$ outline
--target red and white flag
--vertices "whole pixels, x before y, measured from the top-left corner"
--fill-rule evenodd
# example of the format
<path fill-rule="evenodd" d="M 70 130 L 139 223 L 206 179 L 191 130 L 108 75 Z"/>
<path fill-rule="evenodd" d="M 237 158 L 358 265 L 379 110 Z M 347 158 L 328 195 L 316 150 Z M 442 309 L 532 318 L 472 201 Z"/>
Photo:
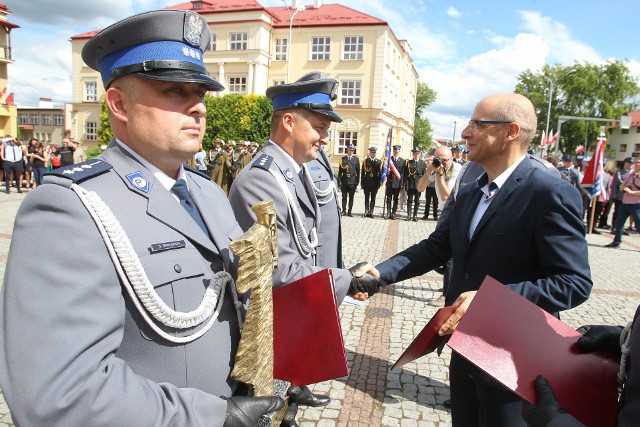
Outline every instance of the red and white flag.
<path fill-rule="evenodd" d="M 8 84 L 1 90 L 0 91 L 0 104 L 12 104 L 14 103 L 13 96 Z"/>
<path fill-rule="evenodd" d="M 402 177 L 401 176 L 395 165 L 393 161 L 391 160 L 389 163 L 389 168 L 390 170 L 398 180 Z"/>
<path fill-rule="evenodd" d="M 543 130 L 541 135 L 540 146 L 542 148 L 544 148 L 546 145 L 546 132 Z"/>
<path fill-rule="evenodd" d="M 547 137 L 547 144 L 548 146 L 553 144 L 556 140 L 557 139 L 557 135 L 554 135 L 553 130 L 554 129 L 552 129 Z"/>
<path fill-rule="evenodd" d="M 596 141 L 596 146 L 592 157 L 585 170 L 583 180 L 582 178 L 581 186 L 586 188 L 590 192 L 592 197 L 596 196 L 601 192 L 603 175 L 603 168 L 604 150 L 607 140 L 603 137 L 599 137 Z"/>
<path fill-rule="evenodd" d="M 583 145 L 578 145 L 580 146 L 576 147 L 576 151 L 575 149 L 576 154 L 580 154 L 584 152 L 584 148 L 585 149 Z"/>

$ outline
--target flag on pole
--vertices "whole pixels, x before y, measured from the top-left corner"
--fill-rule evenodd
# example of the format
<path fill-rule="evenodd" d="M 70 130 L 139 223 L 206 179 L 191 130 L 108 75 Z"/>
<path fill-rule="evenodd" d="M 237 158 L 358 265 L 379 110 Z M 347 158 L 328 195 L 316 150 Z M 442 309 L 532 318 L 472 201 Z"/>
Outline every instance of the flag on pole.
<path fill-rule="evenodd" d="M 392 133 L 392 129 L 389 130 L 386 143 L 385 154 L 385 162 L 384 162 L 380 180 L 380 183 L 383 184 L 386 180 L 389 168 L 390 161 L 391 155 L 391 147 Z"/>
<path fill-rule="evenodd" d="M 575 151 L 576 155 L 583 153 L 585 148 L 584 147 L 583 145 L 579 145 L 579 146 L 575 148 L 577 149 Z"/>
<path fill-rule="evenodd" d="M 546 134 L 545 130 L 543 130 L 541 135 L 540 146 L 542 148 L 544 148 L 546 145 Z"/>
<path fill-rule="evenodd" d="M 581 186 L 585 188 L 591 195 L 593 197 L 601 193 L 602 185 L 604 150 L 606 143 L 606 137 L 600 137 L 596 140 L 596 144 L 593 155 L 586 168 L 582 181 Z"/>
<path fill-rule="evenodd" d="M 394 163 L 390 161 L 389 164 L 389 168 L 390 170 L 398 180 L 402 177 L 401 176 Z"/>
<path fill-rule="evenodd" d="M 14 104 L 13 95 L 8 84 L 1 90 L 0 91 L 0 104 Z"/>
<path fill-rule="evenodd" d="M 554 129 L 552 129 L 547 137 L 547 146 L 549 146 L 553 144 L 556 140 L 557 139 L 557 135 L 554 135 L 553 130 Z"/>

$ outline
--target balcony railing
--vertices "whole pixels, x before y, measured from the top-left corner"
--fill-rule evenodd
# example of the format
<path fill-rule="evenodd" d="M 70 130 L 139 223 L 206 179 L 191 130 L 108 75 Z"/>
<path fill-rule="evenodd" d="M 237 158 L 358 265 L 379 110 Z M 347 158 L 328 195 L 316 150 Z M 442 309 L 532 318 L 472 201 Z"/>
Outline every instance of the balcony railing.
<path fill-rule="evenodd" d="M 11 47 L 9 46 L 1 46 L 0 44 L 0 59 L 11 60 L 12 60 L 11 49 Z"/>

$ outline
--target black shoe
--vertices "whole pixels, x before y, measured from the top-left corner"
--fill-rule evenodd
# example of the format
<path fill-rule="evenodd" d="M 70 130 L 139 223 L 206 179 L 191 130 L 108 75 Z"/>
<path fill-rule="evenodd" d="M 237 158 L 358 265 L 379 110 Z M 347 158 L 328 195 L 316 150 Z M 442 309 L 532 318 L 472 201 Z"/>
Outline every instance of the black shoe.
<path fill-rule="evenodd" d="M 413 219 L 413 221 L 416 222 L 419 220 L 417 218 L 414 214 Z"/>
<path fill-rule="evenodd" d="M 619 248 L 620 244 L 621 243 L 614 242 L 612 242 L 608 244 L 603 247 L 614 248 Z"/>
<path fill-rule="evenodd" d="M 404 220 L 407 221 L 411 221 L 412 218 L 411 215 L 407 215 L 406 219 Z"/>
<path fill-rule="evenodd" d="M 22 193 L 22 190 L 19 188 L 18 187 L 17 193 Z"/>
<path fill-rule="evenodd" d="M 627 231 L 623 231 L 622 235 L 623 234 L 625 236 L 629 236 L 630 235 Z"/>
<path fill-rule="evenodd" d="M 601 234 L 601 232 L 594 228 L 591 232 L 591 234 L 597 234 L 597 235 Z"/>
<path fill-rule="evenodd" d="M 601 224 L 600 223 L 599 228 L 606 229 L 611 229 L 611 226 L 610 226 L 606 224 Z"/>
<path fill-rule="evenodd" d="M 395 217 L 395 214 L 391 214 L 389 218 L 389 219 L 393 220 L 397 219 Z"/>
<path fill-rule="evenodd" d="M 426 215 L 425 215 L 420 219 L 424 220 L 428 220 L 428 216 Z"/>
<path fill-rule="evenodd" d="M 328 396 L 317 394 L 312 393 L 308 387 L 304 386 L 291 386 L 287 392 L 287 394 L 291 399 L 291 400 L 299 405 L 304 405 L 314 407 L 325 406 L 329 404 L 331 400 Z"/>
<path fill-rule="evenodd" d="M 348 217 L 352 217 L 353 216 L 350 210 L 347 215 Z"/>

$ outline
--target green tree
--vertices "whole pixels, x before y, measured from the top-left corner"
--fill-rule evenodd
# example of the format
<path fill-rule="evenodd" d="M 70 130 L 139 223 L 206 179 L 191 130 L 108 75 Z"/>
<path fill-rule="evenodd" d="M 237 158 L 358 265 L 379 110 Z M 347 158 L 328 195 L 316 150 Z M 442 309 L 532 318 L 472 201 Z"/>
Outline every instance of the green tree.
<path fill-rule="evenodd" d="M 423 115 L 426 113 L 426 109 L 435 102 L 437 96 L 437 92 L 429 88 L 427 84 L 419 82 L 417 90 L 414 129 L 414 146 L 423 149 L 427 149 L 431 146 L 432 136 L 432 127 L 430 121 Z"/>
<path fill-rule="evenodd" d="M 555 82 L 551 102 L 550 128 L 557 132 L 558 116 L 568 116 L 619 119 L 622 113 L 638 109 L 637 97 L 640 93 L 638 79 L 632 76 L 626 62 L 616 60 L 600 65 L 586 63 L 577 63 L 572 66 L 545 65 L 540 73 L 527 70 L 520 74 L 515 91 L 528 97 L 535 106 L 538 117 L 538 129 L 540 133 L 546 128 L 550 84 L 548 78 Z M 588 151 L 590 145 L 594 144 L 599 132 L 599 126 L 608 124 L 605 122 L 569 120 L 562 124 L 561 138 L 559 149 L 564 153 L 574 154 L 576 146 L 585 145 Z"/>
<path fill-rule="evenodd" d="M 99 145 L 108 145 L 114 136 L 111 129 L 110 124 L 108 110 L 104 97 L 101 104 L 100 123 L 98 130 L 98 135 Z"/>

